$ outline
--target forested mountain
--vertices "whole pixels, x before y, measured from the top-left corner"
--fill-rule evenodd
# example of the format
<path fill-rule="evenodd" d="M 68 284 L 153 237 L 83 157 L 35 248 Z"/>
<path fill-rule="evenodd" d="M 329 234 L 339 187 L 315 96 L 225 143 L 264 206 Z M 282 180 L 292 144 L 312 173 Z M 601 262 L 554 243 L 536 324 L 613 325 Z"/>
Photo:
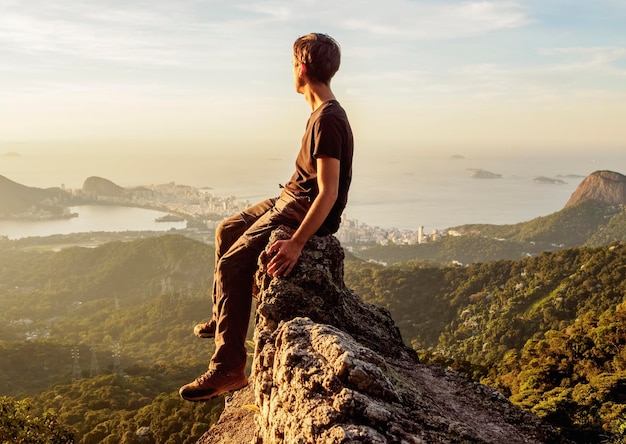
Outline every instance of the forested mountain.
<path fill-rule="evenodd" d="M 5 243 L 0 252 L 0 299 L 13 300 L 17 298 L 29 304 L 23 305 L 28 313 L 21 313 L 19 307 L 10 307 L 1 315 L 15 317 L 27 316 L 36 321 L 43 321 L 52 314 L 62 316 L 70 310 L 86 303 L 105 300 L 111 304 L 126 305 L 133 304 L 167 291 L 173 291 L 197 296 L 199 292 L 205 292 L 212 281 L 213 265 L 213 251 L 211 247 L 182 236 L 163 236 L 128 242 L 112 242 L 95 249 L 78 247 L 65 249 L 59 252 L 50 251 L 25 253 L 18 249 L 11 249 L 12 243 Z"/>
<path fill-rule="evenodd" d="M 492 261 L 502 259 L 517 259 L 547 251 L 554 251 L 577 246 L 596 246 L 607 245 L 615 241 L 626 242 L 626 207 L 592 200 L 587 200 L 549 215 L 536 218 L 526 222 L 506 225 L 472 224 L 449 228 L 448 234 L 433 242 L 415 245 L 376 246 L 354 251 L 357 256 L 366 260 L 373 260 L 391 264 L 415 260 L 423 260 L 441 264 L 459 262 L 463 264 Z"/>
<path fill-rule="evenodd" d="M 25 251 L 12 248 L 13 242 L 4 243 L 0 255 L 0 395 L 33 398 L 31 416 L 52 408 L 61 423 L 73 430 L 78 443 L 118 443 L 122 436 L 130 444 L 157 435 L 165 438 L 156 442 L 193 443 L 218 416 L 224 399 L 200 405 L 184 403 L 178 396 L 177 389 L 204 371 L 212 350 L 212 341 L 203 341 L 193 337 L 191 331 L 195 323 L 206 319 L 211 313 L 209 290 L 213 271 L 213 248 L 185 237 L 168 235 L 129 242 L 113 242 L 97 248 L 72 248 L 56 252 Z"/>
<path fill-rule="evenodd" d="M 17 183 L 5 177 L 0 175 L 0 217 L 5 217 L 15 213 L 20 213 L 29 209 L 29 207 L 35 206 L 49 210 L 61 211 L 55 204 L 69 200 L 69 193 L 59 188 L 50 188 L 44 189 L 25 186 Z"/>
<path fill-rule="evenodd" d="M 363 259 L 391 264 L 415 260 L 423 260 L 440 264 L 459 263 L 463 264 L 493 261 L 503 259 L 517 259 L 547 251 L 557 251 L 561 249 L 582 246 L 598 246 L 607 245 L 613 242 L 626 242 L 626 176 L 619 173 L 608 171 L 596 171 L 584 179 L 573 194 L 563 209 L 547 216 L 538 217 L 529 221 L 506 225 L 470 224 L 449 228 L 436 240 L 426 244 L 410 245 L 375 246 L 357 249 L 354 253 Z"/>
<path fill-rule="evenodd" d="M 112 242 L 97 248 L 71 248 L 57 252 L 17 249 L 14 241 L 0 243 L 0 395 L 32 399 L 37 412 L 52 408 L 60 422 L 75 431 L 78 443 L 114 442 L 124 435 L 127 442 L 140 442 L 141 434 L 151 432 L 155 442 L 194 442 L 220 411 L 222 401 L 192 406 L 178 399 L 177 388 L 203 371 L 211 352 L 211 342 L 193 338 L 190 327 L 209 316 L 214 248 L 181 236 L 169 235 L 127 242 Z M 618 442 L 626 436 L 626 350 L 626 300 L 626 244 L 616 243 L 608 246 L 570 248 L 515 260 L 501 260 L 464 266 L 441 266 L 414 261 L 387 267 L 365 262 L 349 255 L 345 263 L 345 283 L 367 301 L 389 308 L 407 343 L 418 349 L 425 360 L 439 361 L 495 387 L 512 400 L 565 429 L 580 442 Z"/>
<path fill-rule="evenodd" d="M 389 267 L 353 262 L 346 264 L 346 283 L 368 301 L 388 307 L 402 331 L 404 339 L 423 353 L 424 357 L 452 365 L 484 383 L 497 387 L 512 400 L 568 430 L 585 442 L 601 442 L 603 432 L 618 440 L 626 436 L 626 310 L 626 244 L 617 244 L 596 248 L 574 248 L 513 261 L 504 260 L 467 266 L 438 267 L 426 266 L 422 263 L 408 263 Z"/>

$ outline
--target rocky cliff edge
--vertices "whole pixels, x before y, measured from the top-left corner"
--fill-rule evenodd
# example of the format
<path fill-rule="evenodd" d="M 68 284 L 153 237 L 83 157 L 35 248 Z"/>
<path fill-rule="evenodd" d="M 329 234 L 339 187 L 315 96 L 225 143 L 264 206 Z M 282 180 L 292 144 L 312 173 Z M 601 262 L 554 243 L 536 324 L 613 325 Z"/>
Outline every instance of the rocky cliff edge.
<path fill-rule="evenodd" d="M 297 266 L 288 278 L 272 278 L 264 271 L 268 256 L 262 253 L 256 278 L 257 309 L 255 331 L 255 352 L 249 386 L 228 398 L 221 419 L 197 442 L 201 444 L 354 443 L 566 443 L 556 430 L 529 413 L 513 405 L 494 389 L 470 381 L 449 369 L 420 363 L 414 351 L 404 345 L 398 329 L 386 310 L 366 303 L 345 286 L 343 279 L 343 250 L 335 237 L 315 237 L 308 242 Z M 269 240 L 289 238 L 288 229 L 277 229 Z"/>
<path fill-rule="evenodd" d="M 566 204 L 565 208 L 576 205 L 587 200 L 593 200 L 606 203 L 613 205 L 626 205 L 626 176 L 616 172 L 610 171 L 595 171 L 584 179 L 579 185 Z"/>

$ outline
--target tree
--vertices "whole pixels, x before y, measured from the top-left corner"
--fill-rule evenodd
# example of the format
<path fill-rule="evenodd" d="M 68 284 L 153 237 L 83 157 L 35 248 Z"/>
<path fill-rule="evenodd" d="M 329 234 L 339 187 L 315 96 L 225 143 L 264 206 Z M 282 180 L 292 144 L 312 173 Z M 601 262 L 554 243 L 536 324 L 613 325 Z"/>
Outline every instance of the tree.
<path fill-rule="evenodd" d="M 65 444 L 74 443 L 74 438 L 72 433 L 63 425 L 59 423 L 55 413 L 49 410 L 38 416 L 32 414 L 32 402 L 29 400 L 17 400 L 3 396 L 0 400 L 0 442 L 18 444 Z"/>

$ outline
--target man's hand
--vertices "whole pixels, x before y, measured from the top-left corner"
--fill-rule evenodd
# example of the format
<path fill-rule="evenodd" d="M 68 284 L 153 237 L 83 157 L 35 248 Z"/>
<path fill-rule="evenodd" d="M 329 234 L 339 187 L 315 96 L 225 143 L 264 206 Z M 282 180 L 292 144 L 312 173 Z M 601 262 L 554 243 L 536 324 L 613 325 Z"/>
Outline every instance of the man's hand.
<path fill-rule="evenodd" d="M 315 234 L 330 212 L 337 199 L 340 168 L 340 160 L 331 157 L 321 156 L 317 158 L 317 178 L 319 193 L 312 203 L 300 226 L 290 240 L 280 240 L 271 245 L 268 253 L 273 256 L 268 265 L 267 271 L 272 277 L 287 276 L 295 266 L 303 248 L 308 239 Z"/>
<path fill-rule="evenodd" d="M 289 240 L 278 240 L 271 245 L 268 254 L 273 255 L 268 265 L 267 270 L 271 277 L 288 276 L 296 264 L 300 256 L 303 247 L 291 239 Z"/>

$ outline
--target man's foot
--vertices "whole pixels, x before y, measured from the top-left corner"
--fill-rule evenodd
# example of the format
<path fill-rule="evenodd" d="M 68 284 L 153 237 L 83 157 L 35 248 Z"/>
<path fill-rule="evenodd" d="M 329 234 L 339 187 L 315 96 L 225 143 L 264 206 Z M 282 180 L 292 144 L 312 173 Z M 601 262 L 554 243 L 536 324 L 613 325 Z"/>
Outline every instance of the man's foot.
<path fill-rule="evenodd" d="M 194 335 L 201 338 L 211 338 L 215 337 L 216 323 L 213 319 L 201 324 L 197 324 L 194 328 Z"/>
<path fill-rule="evenodd" d="M 189 401 L 202 401 L 214 398 L 222 394 L 238 390 L 244 387 L 248 384 L 248 380 L 243 372 L 225 372 L 218 370 L 209 370 L 199 377 L 193 382 L 186 385 L 180 388 L 179 393 L 182 398 Z"/>

